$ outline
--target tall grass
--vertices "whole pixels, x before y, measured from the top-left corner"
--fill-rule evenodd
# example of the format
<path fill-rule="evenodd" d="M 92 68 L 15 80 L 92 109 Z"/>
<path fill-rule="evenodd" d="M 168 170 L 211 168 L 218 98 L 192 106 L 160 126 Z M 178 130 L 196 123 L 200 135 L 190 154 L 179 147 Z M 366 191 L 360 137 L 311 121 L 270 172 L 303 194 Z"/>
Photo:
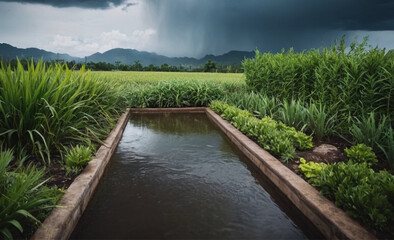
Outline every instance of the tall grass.
<path fill-rule="evenodd" d="M 329 48 L 324 47 L 320 50 L 311 50 L 300 53 L 296 53 L 291 49 L 278 54 L 265 53 L 261 54 L 257 51 L 254 59 L 246 59 L 243 63 L 247 85 L 255 91 L 259 91 L 268 97 L 274 97 L 284 104 L 280 112 L 281 120 L 296 127 L 300 123 L 302 108 L 297 110 L 295 104 L 290 104 L 293 98 L 300 102 L 310 102 L 306 120 L 306 129 L 313 133 L 317 139 L 321 139 L 336 132 L 343 136 L 351 136 L 350 142 L 363 143 L 373 147 L 374 151 L 382 153 L 392 166 L 392 152 L 390 132 L 393 128 L 394 120 L 394 55 L 392 51 L 388 53 L 384 50 L 369 47 L 366 39 L 361 43 L 354 42 L 349 46 L 349 51 L 345 51 L 346 47 L 342 38 L 341 42 Z M 380 127 L 366 118 L 372 113 L 375 122 L 385 122 Z"/>
<path fill-rule="evenodd" d="M 311 103 L 307 110 L 307 114 L 306 120 L 307 124 L 307 128 L 310 132 L 314 134 L 315 138 L 318 140 L 320 140 L 333 134 L 335 130 L 336 116 L 336 114 L 330 116 L 327 112 L 324 104 L 317 104 Z"/>
<path fill-rule="evenodd" d="M 381 50 L 377 48 L 368 49 L 366 40 L 361 44 L 352 43 L 349 51 L 345 53 L 345 43 L 343 42 L 330 48 L 324 48 L 320 51 L 312 50 L 296 54 L 293 50 L 276 54 L 267 53 L 261 54 L 257 51 L 254 59 L 245 59 L 243 65 L 245 72 L 247 85 L 255 90 L 264 92 L 268 96 L 274 96 L 280 99 L 289 101 L 293 99 L 322 103 L 330 107 L 329 112 L 338 113 L 338 118 L 345 123 L 350 115 L 359 117 L 373 111 L 379 115 L 386 115 L 391 122 L 394 118 L 394 105 L 392 97 L 394 93 L 394 54 L 386 54 L 385 50 Z"/>
<path fill-rule="evenodd" d="M 262 118 L 268 116 L 274 118 L 278 113 L 279 108 L 282 104 L 274 97 L 268 97 L 265 95 L 253 92 L 248 93 L 244 92 L 240 92 L 238 93 L 234 93 L 226 95 L 225 99 L 227 103 L 237 106 L 237 107 L 254 113 L 257 117 Z"/>
<path fill-rule="evenodd" d="M 307 120 L 308 112 L 304 105 L 299 101 L 297 101 L 293 99 L 290 100 L 292 101 L 286 101 L 288 100 L 283 101 L 282 107 L 280 108 L 278 117 L 282 122 L 288 126 L 290 126 L 302 131 L 307 127 L 306 120 Z"/>
<path fill-rule="evenodd" d="M 31 62 L 26 70 L 19 62 L 16 70 L 1 63 L 0 76 L 0 140 L 6 148 L 13 148 L 17 156 L 24 152 L 28 153 L 31 157 L 41 159 L 45 162 L 50 162 L 52 152 L 62 152 L 63 146 L 77 142 L 85 142 L 90 139 L 96 142 L 105 137 L 114 123 L 120 107 L 118 97 L 113 86 L 99 80 L 90 78 L 90 74 L 83 69 L 79 72 L 74 72 L 65 65 L 54 65 L 47 66 L 41 62 L 35 64 Z"/>
<path fill-rule="evenodd" d="M 352 125 L 348 128 L 354 142 L 359 143 L 365 144 L 372 147 L 376 153 L 378 153 L 384 157 L 385 157 L 390 167 L 394 170 L 394 143 L 393 128 L 389 124 L 385 115 L 379 118 L 372 112 L 368 116 L 364 116 L 360 118 L 354 118 Z"/>
<path fill-rule="evenodd" d="M 268 116 L 289 126 L 293 127 L 299 131 L 307 132 L 309 134 L 313 134 L 316 140 L 320 140 L 334 134 L 337 129 L 336 122 L 336 114 L 332 114 L 330 115 L 326 109 L 325 105 L 321 104 L 310 103 L 308 104 L 301 100 L 296 100 L 292 99 L 289 101 L 286 100 L 282 101 L 274 97 L 269 97 L 263 94 L 257 94 L 253 92 L 247 94 L 243 93 L 230 95 L 226 97 L 226 102 L 234 105 L 240 108 L 254 113 L 257 117 L 262 118 Z"/>
<path fill-rule="evenodd" d="M 50 211 L 55 205 L 61 194 L 56 188 L 51 189 L 42 185 L 47 181 L 42 179 L 44 175 L 44 168 L 38 171 L 31 165 L 24 169 L 20 168 L 14 170 L 10 170 L 10 164 L 14 154 L 9 150 L 7 151 L 0 151 L 0 234 L 0 238 L 11 239 L 13 238 L 13 233 L 19 232 L 23 232 L 27 222 L 31 222 L 36 224 L 40 223 L 40 215 Z"/>
<path fill-rule="evenodd" d="M 238 90 L 237 86 L 232 83 L 225 83 L 219 84 L 214 82 L 190 80 L 175 80 L 171 81 L 161 81 L 157 83 L 151 84 L 136 85 L 127 93 L 128 97 L 129 106 L 134 107 L 161 107 L 165 108 L 170 107 L 198 107 L 207 106 L 213 100 L 222 99 L 226 94 Z"/>

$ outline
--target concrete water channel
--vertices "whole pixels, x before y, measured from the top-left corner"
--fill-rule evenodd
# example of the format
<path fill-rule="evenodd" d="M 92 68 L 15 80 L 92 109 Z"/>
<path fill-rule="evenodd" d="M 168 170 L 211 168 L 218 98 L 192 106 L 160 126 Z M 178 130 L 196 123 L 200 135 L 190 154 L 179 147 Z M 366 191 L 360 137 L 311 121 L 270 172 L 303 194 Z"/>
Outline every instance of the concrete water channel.
<path fill-rule="evenodd" d="M 213 125 L 204 113 L 183 113 L 159 114 L 136 114 L 131 116 L 118 146 L 92 198 L 70 239 L 114 238 L 185 239 L 299 239 L 322 237 L 310 223 L 306 223 L 301 213 L 295 212 L 290 202 L 275 198 L 271 194 L 275 195 L 276 191 L 249 160 L 228 141 L 218 128 Z M 304 231 L 296 223 L 303 224 Z"/>
<path fill-rule="evenodd" d="M 82 173 L 75 179 L 58 204 L 61 208 L 55 208 L 31 239 L 71 239 L 89 238 L 112 239 L 116 238 L 139 239 L 165 238 L 170 239 L 295 239 L 317 238 L 336 239 L 377 239 L 373 235 L 348 216 L 301 178 L 290 170 L 279 161 L 208 108 L 129 109 L 120 117 L 117 124 Z"/>

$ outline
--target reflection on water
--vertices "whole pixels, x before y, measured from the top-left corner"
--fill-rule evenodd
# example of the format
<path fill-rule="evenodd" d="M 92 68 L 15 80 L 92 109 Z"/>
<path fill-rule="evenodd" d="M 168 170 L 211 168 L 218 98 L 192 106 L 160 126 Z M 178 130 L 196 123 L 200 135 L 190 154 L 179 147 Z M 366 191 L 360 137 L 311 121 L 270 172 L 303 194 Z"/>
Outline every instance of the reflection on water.
<path fill-rule="evenodd" d="M 285 213 L 281 211 L 270 195 L 260 184 L 262 180 L 252 174 L 246 163 L 240 160 L 240 156 L 234 152 L 226 140 L 212 125 L 204 114 L 150 114 L 133 116 L 128 123 L 120 143 L 94 195 L 71 238 L 111 238 L 140 238 L 225 239 L 305 239 L 305 235 Z"/>

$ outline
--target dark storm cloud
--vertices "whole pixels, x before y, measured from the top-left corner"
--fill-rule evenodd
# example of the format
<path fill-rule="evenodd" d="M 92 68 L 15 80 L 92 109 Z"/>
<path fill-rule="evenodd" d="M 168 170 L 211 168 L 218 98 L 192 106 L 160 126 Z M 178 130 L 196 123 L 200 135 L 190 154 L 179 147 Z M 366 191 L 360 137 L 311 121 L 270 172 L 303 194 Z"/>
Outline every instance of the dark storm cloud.
<path fill-rule="evenodd" d="M 16 2 L 20 3 L 37 4 L 42 4 L 49 5 L 51 6 L 60 8 L 69 7 L 88 8 L 93 9 L 104 9 L 109 8 L 113 6 L 119 6 L 123 4 L 127 0 L 73 0 L 0 0 L 0 2 Z M 128 7 L 130 6 L 129 4 Z"/>
<path fill-rule="evenodd" d="M 157 15 L 160 23 L 158 30 L 158 36 L 162 39 L 169 39 L 167 44 L 175 43 L 174 47 L 182 45 L 182 41 L 201 41 L 195 45 L 195 52 L 221 52 L 236 48 L 251 49 L 257 47 L 262 50 L 279 51 L 283 48 L 293 47 L 297 50 L 307 49 L 320 46 L 324 42 L 328 44 L 348 31 L 357 30 L 369 31 L 382 30 L 394 30 L 394 0 L 333 0 L 327 1 L 305 0 L 222 0 L 146 0 L 151 10 L 153 15 Z"/>

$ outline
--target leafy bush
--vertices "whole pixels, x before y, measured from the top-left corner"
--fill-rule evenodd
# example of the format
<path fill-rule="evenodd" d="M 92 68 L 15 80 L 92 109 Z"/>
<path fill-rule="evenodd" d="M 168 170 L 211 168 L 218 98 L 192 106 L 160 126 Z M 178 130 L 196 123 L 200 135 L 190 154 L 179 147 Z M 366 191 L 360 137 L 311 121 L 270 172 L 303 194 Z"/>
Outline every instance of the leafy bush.
<path fill-rule="evenodd" d="M 23 232 L 24 226 L 27 222 L 32 222 L 36 224 L 40 223 L 41 216 L 45 216 L 55 205 L 61 195 L 58 189 L 54 188 L 51 189 L 42 185 L 47 181 L 42 179 L 44 175 L 44 169 L 38 171 L 31 165 L 24 169 L 20 168 L 13 171 L 8 170 L 13 157 L 12 151 L 6 151 L 0 152 L 0 236 L 5 238 L 12 239 L 12 232 Z"/>
<path fill-rule="evenodd" d="M 82 171 L 84 167 L 88 164 L 88 162 L 92 160 L 92 157 L 91 148 L 78 145 L 66 151 L 65 161 L 66 165 L 67 173 L 72 173 L 77 174 Z"/>
<path fill-rule="evenodd" d="M 268 117 L 264 117 L 263 119 L 256 119 L 250 111 L 243 110 L 220 101 L 213 101 L 210 105 L 211 109 L 222 116 L 224 119 L 228 120 L 239 130 L 258 142 L 263 148 L 280 156 L 282 160 L 286 162 L 294 158 L 295 154 L 295 148 L 304 149 L 312 148 L 313 146 L 311 137 L 301 132 L 297 132 L 294 128 L 287 126 L 280 122 L 277 122 Z"/>
<path fill-rule="evenodd" d="M 5 148 L 14 148 L 17 157 L 24 152 L 47 163 L 50 159 L 51 152 L 57 151 L 62 152 L 64 145 L 77 142 L 83 143 L 90 139 L 98 142 L 107 135 L 110 129 L 115 123 L 119 111 L 122 107 L 113 83 L 109 84 L 103 81 L 90 78 L 90 74 L 82 69 L 79 73 L 68 69 L 66 65 L 53 65 L 47 66 L 41 62 L 35 63 L 31 62 L 26 71 L 19 62 L 16 69 L 2 65 L 0 71 L 0 142 L 4 142 Z"/>
<path fill-rule="evenodd" d="M 372 148 L 367 146 L 364 144 L 359 144 L 355 146 L 353 146 L 349 149 L 344 150 L 349 160 L 356 163 L 365 163 L 368 165 L 366 166 L 371 166 L 377 163 L 377 159 L 375 154 L 372 152 Z"/>
<path fill-rule="evenodd" d="M 327 165 L 320 171 L 313 171 L 314 175 L 310 175 L 311 177 L 310 181 L 316 186 L 320 188 L 322 194 L 333 200 L 337 206 L 345 210 L 351 216 L 358 219 L 369 227 L 379 231 L 388 231 L 392 233 L 392 225 L 394 222 L 394 176 L 386 171 L 376 173 L 371 169 L 367 167 L 366 163 L 358 164 L 360 163 L 347 162 L 349 163 L 340 163 Z"/>
<path fill-rule="evenodd" d="M 312 161 L 308 162 L 303 158 L 300 158 L 300 163 L 298 167 L 312 185 L 316 185 L 314 183 L 315 179 L 321 175 L 321 171 L 328 165 L 324 163 L 316 163 Z"/>

